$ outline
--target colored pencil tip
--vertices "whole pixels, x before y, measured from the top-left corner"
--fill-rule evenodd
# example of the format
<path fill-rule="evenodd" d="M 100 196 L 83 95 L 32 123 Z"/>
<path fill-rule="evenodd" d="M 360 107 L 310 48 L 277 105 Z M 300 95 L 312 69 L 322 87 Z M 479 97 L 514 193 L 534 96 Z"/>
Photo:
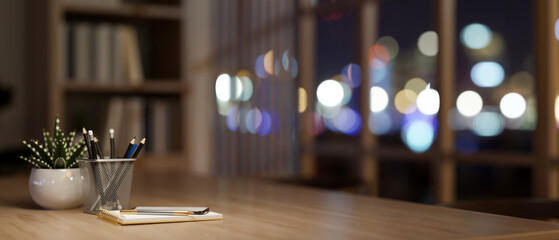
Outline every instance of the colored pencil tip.
<path fill-rule="evenodd" d="M 94 142 L 96 142 L 97 144 L 98 140 L 97 137 L 94 137 Z"/>
<path fill-rule="evenodd" d="M 130 142 L 130 144 L 134 144 L 136 140 L 135 136 Z"/>
<path fill-rule="evenodd" d="M 114 138 L 114 131 L 115 133 L 114 129 L 111 128 L 110 130 L 109 128 L 110 138 Z"/>
<path fill-rule="evenodd" d="M 86 131 L 85 127 L 82 127 L 82 132 L 83 134 L 87 134 L 87 129 Z"/>
<path fill-rule="evenodd" d="M 146 138 L 143 138 L 140 142 L 142 143 L 140 144 L 145 144 L 146 140 Z"/>
<path fill-rule="evenodd" d="M 88 130 L 88 134 L 92 137 L 93 137 L 93 131 L 92 130 Z"/>

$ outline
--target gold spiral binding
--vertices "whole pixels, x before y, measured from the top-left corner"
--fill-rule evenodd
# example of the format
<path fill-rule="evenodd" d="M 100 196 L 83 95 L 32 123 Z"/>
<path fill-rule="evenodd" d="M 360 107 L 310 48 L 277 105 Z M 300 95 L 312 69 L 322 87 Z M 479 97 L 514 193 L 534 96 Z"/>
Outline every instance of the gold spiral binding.
<path fill-rule="evenodd" d="M 119 220 L 120 214 L 102 208 L 98 210 L 96 215 L 100 218 L 116 224 L 119 224 Z"/>

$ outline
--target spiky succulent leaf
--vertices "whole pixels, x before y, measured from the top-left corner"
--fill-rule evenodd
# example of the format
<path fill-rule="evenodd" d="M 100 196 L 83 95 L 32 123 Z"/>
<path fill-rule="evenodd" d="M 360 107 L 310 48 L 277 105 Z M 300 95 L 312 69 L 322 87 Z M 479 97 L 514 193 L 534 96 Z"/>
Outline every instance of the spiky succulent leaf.
<path fill-rule="evenodd" d="M 22 141 L 23 144 L 31 150 L 32 155 L 28 157 L 20 156 L 19 158 L 29 163 L 38 168 L 71 168 L 77 165 L 76 159 L 81 156 L 82 156 L 85 144 L 83 140 L 73 145 L 76 132 L 72 130 L 66 138 L 60 127 L 60 121 L 57 115 L 55 122 L 53 135 L 44 129 L 42 130 L 44 143 L 40 144 L 38 140 Z"/>
<path fill-rule="evenodd" d="M 67 161 L 67 167 L 70 168 L 75 165 L 76 161 L 76 159 L 81 156 L 82 156 L 85 145 L 85 141 L 82 140 L 72 147 L 68 149 L 69 151 L 67 154 L 66 163 Z"/>
<path fill-rule="evenodd" d="M 44 128 L 43 131 L 44 144 L 46 147 L 48 152 L 50 153 L 51 157 L 50 162 L 55 160 L 52 157 L 54 154 L 55 146 L 49 132 L 47 132 Z"/>
<path fill-rule="evenodd" d="M 37 158 L 42 159 L 46 159 L 46 160 L 50 159 L 50 155 L 47 151 L 43 146 L 39 144 L 37 140 L 30 140 L 29 142 L 25 141 L 23 141 L 23 144 L 27 146 L 33 153 Z"/>

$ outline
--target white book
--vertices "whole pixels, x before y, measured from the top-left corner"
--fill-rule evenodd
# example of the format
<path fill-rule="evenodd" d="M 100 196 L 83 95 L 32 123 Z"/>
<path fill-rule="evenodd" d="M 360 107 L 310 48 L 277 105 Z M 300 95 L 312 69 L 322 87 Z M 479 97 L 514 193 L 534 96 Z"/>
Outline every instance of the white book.
<path fill-rule="evenodd" d="M 97 214 L 98 217 L 105 220 L 122 225 L 144 224 L 155 223 L 162 223 L 183 222 L 202 221 L 221 220 L 223 219 L 223 215 L 219 213 L 209 211 L 207 214 L 199 215 L 176 216 L 174 215 L 155 215 L 147 214 L 145 215 L 141 214 L 135 215 L 121 214 L 119 210 L 110 210 L 100 209 Z"/>
<path fill-rule="evenodd" d="M 85 22 L 75 23 L 74 35 L 75 34 L 73 47 L 74 45 L 74 57 L 75 77 L 76 81 L 80 82 L 84 82 L 88 81 L 91 77 L 90 72 L 92 53 L 91 49 L 92 41 L 92 24 Z"/>
<path fill-rule="evenodd" d="M 111 63 L 111 26 L 107 23 L 99 23 L 95 28 L 95 34 L 94 32 L 95 40 L 94 46 L 95 56 L 95 61 L 94 65 L 95 67 L 94 76 L 93 76 L 96 81 L 101 84 L 108 84 L 111 77 L 110 69 Z"/>

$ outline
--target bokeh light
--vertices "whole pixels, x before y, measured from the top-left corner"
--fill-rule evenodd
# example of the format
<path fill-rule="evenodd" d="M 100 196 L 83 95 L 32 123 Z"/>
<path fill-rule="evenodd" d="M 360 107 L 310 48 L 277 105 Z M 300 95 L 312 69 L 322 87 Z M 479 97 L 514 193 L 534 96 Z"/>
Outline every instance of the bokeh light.
<path fill-rule="evenodd" d="M 294 57 L 292 57 L 291 60 L 291 78 L 294 79 L 295 79 L 298 74 L 298 63 Z"/>
<path fill-rule="evenodd" d="M 377 135 L 382 135 L 386 134 L 390 132 L 392 128 L 392 122 L 393 122 L 390 116 L 386 111 L 381 111 L 383 112 L 370 112 L 368 123 L 369 130 L 373 133 Z"/>
<path fill-rule="evenodd" d="M 404 125 L 402 131 L 402 138 L 404 142 L 413 152 L 420 153 L 427 151 L 431 146 L 434 140 L 435 136 L 435 130 L 433 126 L 430 122 L 423 120 L 414 120 Z"/>
<path fill-rule="evenodd" d="M 393 37 L 389 36 L 383 36 L 376 41 L 376 44 L 379 45 L 383 46 L 388 50 L 389 54 L 389 59 L 391 60 L 395 58 L 398 54 L 399 50 L 399 45 L 397 41 Z"/>
<path fill-rule="evenodd" d="M 327 107 L 332 107 L 341 105 L 344 98 L 344 90 L 340 82 L 333 80 L 329 79 L 324 81 L 318 86 L 317 91 L 317 98 L 319 102 L 323 105 Z"/>
<path fill-rule="evenodd" d="M 485 25 L 477 23 L 473 23 L 464 27 L 461 32 L 460 37 L 461 42 L 467 47 L 473 49 L 481 49 L 487 46 L 491 42 L 492 38 L 492 31 Z"/>
<path fill-rule="evenodd" d="M 350 108 L 346 107 L 342 107 L 342 108 L 339 112 L 339 114 L 332 119 L 332 123 L 335 128 L 339 131 L 345 134 L 350 135 L 355 135 L 360 132 L 362 124 L 360 115 L 354 110 Z"/>
<path fill-rule="evenodd" d="M 289 67 L 289 50 L 285 50 L 282 56 L 282 66 L 285 71 L 288 71 Z"/>
<path fill-rule="evenodd" d="M 505 73 L 503 67 L 499 63 L 488 61 L 484 62 L 479 62 L 475 64 L 472 68 L 471 73 L 471 78 L 474 83 L 475 84 L 480 87 L 494 87 L 500 85 L 504 79 Z"/>
<path fill-rule="evenodd" d="M 226 124 L 229 130 L 233 131 L 237 131 L 238 127 L 238 111 L 237 107 L 230 107 L 228 111 L 226 117 Z"/>
<path fill-rule="evenodd" d="M 308 97 L 307 92 L 304 88 L 300 87 L 298 89 L 298 112 L 301 113 L 305 112 L 306 108 L 307 110 L 308 102 Z"/>
<path fill-rule="evenodd" d="M 265 55 L 259 55 L 256 60 L 255 63 L 255 72 L 257 76 L 261 78 L 265 78 L 268 77 L 268 74 L 264 66 L 264 61 Z"/>
<path fill-rule="evenodd" d="M 341 75 L 341 80 L 349 86 L 349 87 L 354 88 L 358 87 L 361 83 L 361 69 L 359 65 L 358 64 L 350 63 L 343 68 Z"/>
<path fill-rule="evenodd" d="M 555 23 L 555 29 L 554 27 L 555 31 L 553 32 L 555 32 L 555 36 L 558 41 L 559 41 L 559 19 L 557 19 Z"/>
<path fill-rule="evenodd" d="M 258 134 L 261 136 L 265 136 L 269 134 L 272 128 L 272 118 L 269 112 L 262 110 L 261 113 L 262 118 L 262 122 L 261 123 L 257 129 Z"/>
<path fill-rule="evenodd" d="M 424 90 L 427 86 L 427 85 L 426 81 L 420 78 L 413 78 L 409 80 L 406 83 L 404 88 L 407 89 L 414 91 L 415 93 L 419 93 Z"/>
<path fill-rule="evenodd" d="M 217 79 L 215 86 L 215 90 L 217 99 L 221 101 L 232 101 L 240 99 L 241 95 L 243 91 L 243 86 L 241 80 L 237 77 L 232 77 L 227 74 L 220 74 Z M 234 96 L 231 96 L 232 87 L 235 89 Z"/>
<path fill-rule="evenodd" d="M 273 50 L 269 50 L 265 55 L 263 65 L 264 63 L 264 69 L 265 69 L 267 74 L 269 75 L 273 75 L 274 73 L 274 52 Z"/>
<path fill-rule="evenodd" d="M 378 112 L 383 111 L 387 107 L 389 102 L 389 98 L 387 93 L 383 88 L 375 86 L 372 86 L 370 90 L 370 110 L 373 112 Z"/>
<path fill-rule="evenodd" d="M 555 109 L 554 107 L 555 111 L 554 111 L 555 113 L 555 117 L 557 124 L 559 130 L 559 94 L 557 97 L 556 95 L 555 102 Z"/>
<path fill-rule="evenodd" d="M 479 136 L 486 137 L 491 137 L 499 135 L 503 131 L 504 127 L 504 121 L 498 113 L 494 112 L 482 112 L 475 116 L 472 123 L 472 128 L 473 132 Z"/>
<path fill-rule="evenodd" d="M 242 83 L 242 92 L 240 98 L 241 101 L 247 101 L 252 97 L 253 91 L 253 86 L 252 82 L 248 76 L 238 76 Z"/>
<path fill-rule="evenodd" d="M 525 113 L 526 109 L 526 100 L 520 94 L 516 93 L 509 93 L 505 95 L 504 95 L 500 102 L 500 108 L 501 112 L 505 117 L 513 119 L 517 118 L 521 116 Z"/>
<path fill-rule="evenodd" d="M 342 86 L 343 90 L 343 97 L 342 102 L 338 105 L 342 106 L 348 104 L 352 97 L 352 90 L 346 83 L 342 82 L 337 82 Z"/>
<path fill-rule="evenodd" d="M 394 102 L 395 106 L 398 111 L 399 112 L 403 114 L 408 114 L 414 112 L 416 109 L 416 105 L 415 103 L 417 98 L 417 94 L 413 91 L 408 89 L 404 89 L 400 91 L 395 95 Z"/>
<path fill-rule="evenodd" d="M 369 48 L 369 62 L 370 66 L 374 69 L 378 69 L 386 67 L 390 59 L 390 53 L 387 49 L 387 48 L 381 45 L 377 44 L 375 44 Z"/>
<path fill-rule="evenodd" d="M 471 117 L 476 115 L 480 112 L 483 107 L 483 101 L 481 97 L 477 92 L 471 91 L 463 91 L 458 97 L 456 102 L 456 106 L 459 113 L 467 117 Z"/>
<path fill-rule="evenodd" d="M 430 88 L 430 84 L 428 84 L 426 88 L 418 94 L 416 102 L 418 110 L 422 113 L 426 115 L 434 115 L 438 113 L 440 106 L 440 97 L 438 91 L 435 90 Z"/>
<path fill-rule="evenodd" d="M 247 111 L 245 119 L 246 128 L 249 132 L 253 133 L 257 133 L 257 130 L 260 126 L 262 122 L 262 115 L 261 111 L 257 108 L 254 108 Z"/>
<path fill-rule="evenodd" d="M 417 45 L 421 53 L 429 57 L 437 55 L 439 49 L 438 40 L 438 36 L 436 32 L 432 31 L 426 31 L 418 38 Z"/>

